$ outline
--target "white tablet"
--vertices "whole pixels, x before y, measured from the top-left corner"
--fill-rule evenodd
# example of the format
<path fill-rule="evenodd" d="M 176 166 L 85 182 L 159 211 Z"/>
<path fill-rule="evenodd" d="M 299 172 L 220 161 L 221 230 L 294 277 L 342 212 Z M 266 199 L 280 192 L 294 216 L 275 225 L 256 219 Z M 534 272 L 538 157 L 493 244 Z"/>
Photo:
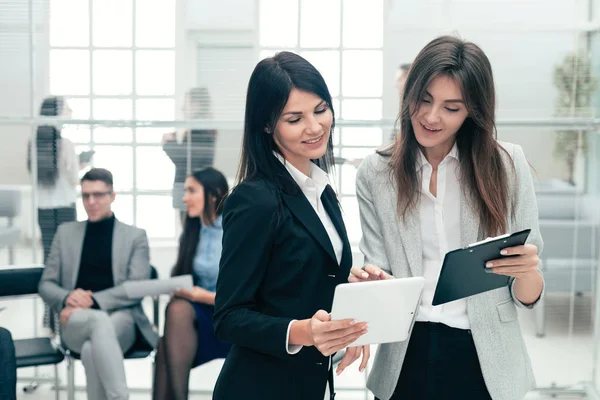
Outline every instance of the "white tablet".
<path fill-rule="evenodd" d="M 404 341 L 408 339 L 420 301 L 425 282 L 424 277 L 412 277 L 366 282 L 341 284 L 336 287 L 331 314 L 331 320 L 339 320 L 351 318 L 358 322 L 368 322 L 368 332 L 350 345 L 355 346 Z"/>

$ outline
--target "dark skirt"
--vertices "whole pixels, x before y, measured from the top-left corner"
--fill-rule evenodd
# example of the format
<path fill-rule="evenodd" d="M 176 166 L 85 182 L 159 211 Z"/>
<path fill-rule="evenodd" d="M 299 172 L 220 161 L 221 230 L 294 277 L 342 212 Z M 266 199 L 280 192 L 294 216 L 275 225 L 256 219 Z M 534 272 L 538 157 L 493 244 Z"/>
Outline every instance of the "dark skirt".
<path fill-rule="evenodd" d="M 199 343 L 193 367 L 199 366 L 215 359 L 226 358 L 227 355 L 231 346 L 230 344 L 223 342 L 216 338 L 214 331 L 213 324 L 214 306 L 192 302 L 194 308 L 196 313 L 198 340 Z"/>
<path fill-rule="evenodd" d="M 491 400 L 481 370 L 476 350 L 470 330 L 456 329 L 440 323 L 416 322 L 413 329 L 399 379 L 394 393 L 390 400 L 487 400 Z"/>

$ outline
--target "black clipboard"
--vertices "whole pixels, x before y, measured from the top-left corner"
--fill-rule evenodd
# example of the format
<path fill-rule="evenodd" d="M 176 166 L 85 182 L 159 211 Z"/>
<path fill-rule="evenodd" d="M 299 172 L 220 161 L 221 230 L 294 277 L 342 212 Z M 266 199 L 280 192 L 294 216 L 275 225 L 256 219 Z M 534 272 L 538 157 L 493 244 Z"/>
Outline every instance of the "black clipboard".
<path fill-rule="evenodd" d="M 505 235 L 475 243 L 463 248 L 448 252 L 445 256 L 432 303 L 435 306 L 499 288 L 509 285 L 510 277 L 486 272 L 485 265 L 488 261 L 508 256 L 501 256 L 500 251 L 505 248 L 524 245 L 531 231 L 527 229 L 509 235 Z"/>

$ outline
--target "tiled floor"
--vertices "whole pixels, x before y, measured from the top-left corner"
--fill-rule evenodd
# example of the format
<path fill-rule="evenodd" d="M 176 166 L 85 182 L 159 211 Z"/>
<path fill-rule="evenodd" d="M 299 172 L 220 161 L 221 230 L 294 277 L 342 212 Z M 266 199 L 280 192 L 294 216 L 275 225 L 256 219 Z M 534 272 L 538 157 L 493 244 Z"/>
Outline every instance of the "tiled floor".
<path fill-rule="evenodd" d="M 547 297 L 547 335 L 543 338 L 537 338 L 534 333 L 534 314 L 525 310 L 519 310 L 523 331 L 539 387 L 549 387 L 553 385 L 579 387 L 582 383 L 592 380 L 593 354 L 593 345 L 591 319 L 592 300 L 587 296 L 575 297 L 573 306 L 573 331 L 569 334 L 570 297 L 553 295 Z M 34 333 L 34 320 L 40 321 L 42 313 L 41 304 L 38 300 L 37 317 L 34 319 L 34 299 L 22 299 L 1 302 L 6 309 L 0 313 L 0 326 L 8 327 L 16 338 L 31 337 Z M 149 360 L 126 361 L 128 383 L 132 390 L 131 400 L 150 399 L 149 389 L 151 382 L 151 365 Z M 345 391 L 341 388 L 364 388 L 364 374 L 360 374 L 355 366 L 337 378 L 336 383 L 339 389 L 337 399 L 342 400 L 367 399 L 365 391 Z M 189 384 L 192 390 L 210 391 L 218 375 L 222 362 L 217 360 L 193 370 Z M 174 246 L 162 246 L 151 243 L 152 253 L 152 263 L 158 268 L 160 276 L 168 276 L 175 254 Z M 29 400 L 54 399 L 54 392 L 49 383 L 44 383 L 33 393 L 24 393 L 20 390 L 18 399 Z M 17 264 L 26 264 L 32 259 L 31 250 L 22 250 L 17 252 Z M 76 365 L 76 383 L 82 387 L 85 383 L 84 369 L 79 361 Z M 43 376 L 51 376 L 53 368 L 39 368 L 38 373 Z M 58 369 L 62 384 L 66 383 L 65 364 Z M 211 399 L 209 394 L 194 394 L 190 398 L 196 400 Z M 19 370 L 19 377 L 33 376 L 33 369 Z M 0 265 L 7 263 L 6 255 L 0 251 Z M 536 393 L 532 393 L 527 399 L 548 398 Z M 86 399 L 85 392 L 81 391 L 77 393 L 77 399 Z M 151 305 L 148 300 L 144 304 L 148 311 Z M 61 399 L 66 399 L 65 393 L 61 393 Z M 581 398 L 579 395 L 563 398 Z"/>

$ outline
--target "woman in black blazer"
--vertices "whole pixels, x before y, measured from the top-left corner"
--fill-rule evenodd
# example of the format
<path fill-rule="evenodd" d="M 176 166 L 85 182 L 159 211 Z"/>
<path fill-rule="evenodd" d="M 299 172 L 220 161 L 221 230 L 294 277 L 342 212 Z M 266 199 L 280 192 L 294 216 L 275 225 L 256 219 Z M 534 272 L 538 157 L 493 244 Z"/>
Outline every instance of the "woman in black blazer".
<path fill-rule="evenodd" d="M 294 53 L 283 52 L 259 62 L 250 78 L 247 95 L 242 155 L 237 186 L 225 203 L 223 222 L 223 248 L 216 290 L 214 324 L 217 338 L 233 344 L 216 384 L 213 400 L 242 399 L 323 399 L 328 390 L 333 399 L 333 372 L 331 368 L 331 355 L 347 346 L 367 331 L 366 324 L 352 320 L 329 321 L 335 285 L 346 282 L 352 262 L 351 251 L 336 194 L 328 184 L 327 171 L 333 165 L 332 137 L 334 118 L 330 94 L 320 73 L 307 61 Z M 353 348 L 345 363 L 355 360 L 361 352 Z"/>

